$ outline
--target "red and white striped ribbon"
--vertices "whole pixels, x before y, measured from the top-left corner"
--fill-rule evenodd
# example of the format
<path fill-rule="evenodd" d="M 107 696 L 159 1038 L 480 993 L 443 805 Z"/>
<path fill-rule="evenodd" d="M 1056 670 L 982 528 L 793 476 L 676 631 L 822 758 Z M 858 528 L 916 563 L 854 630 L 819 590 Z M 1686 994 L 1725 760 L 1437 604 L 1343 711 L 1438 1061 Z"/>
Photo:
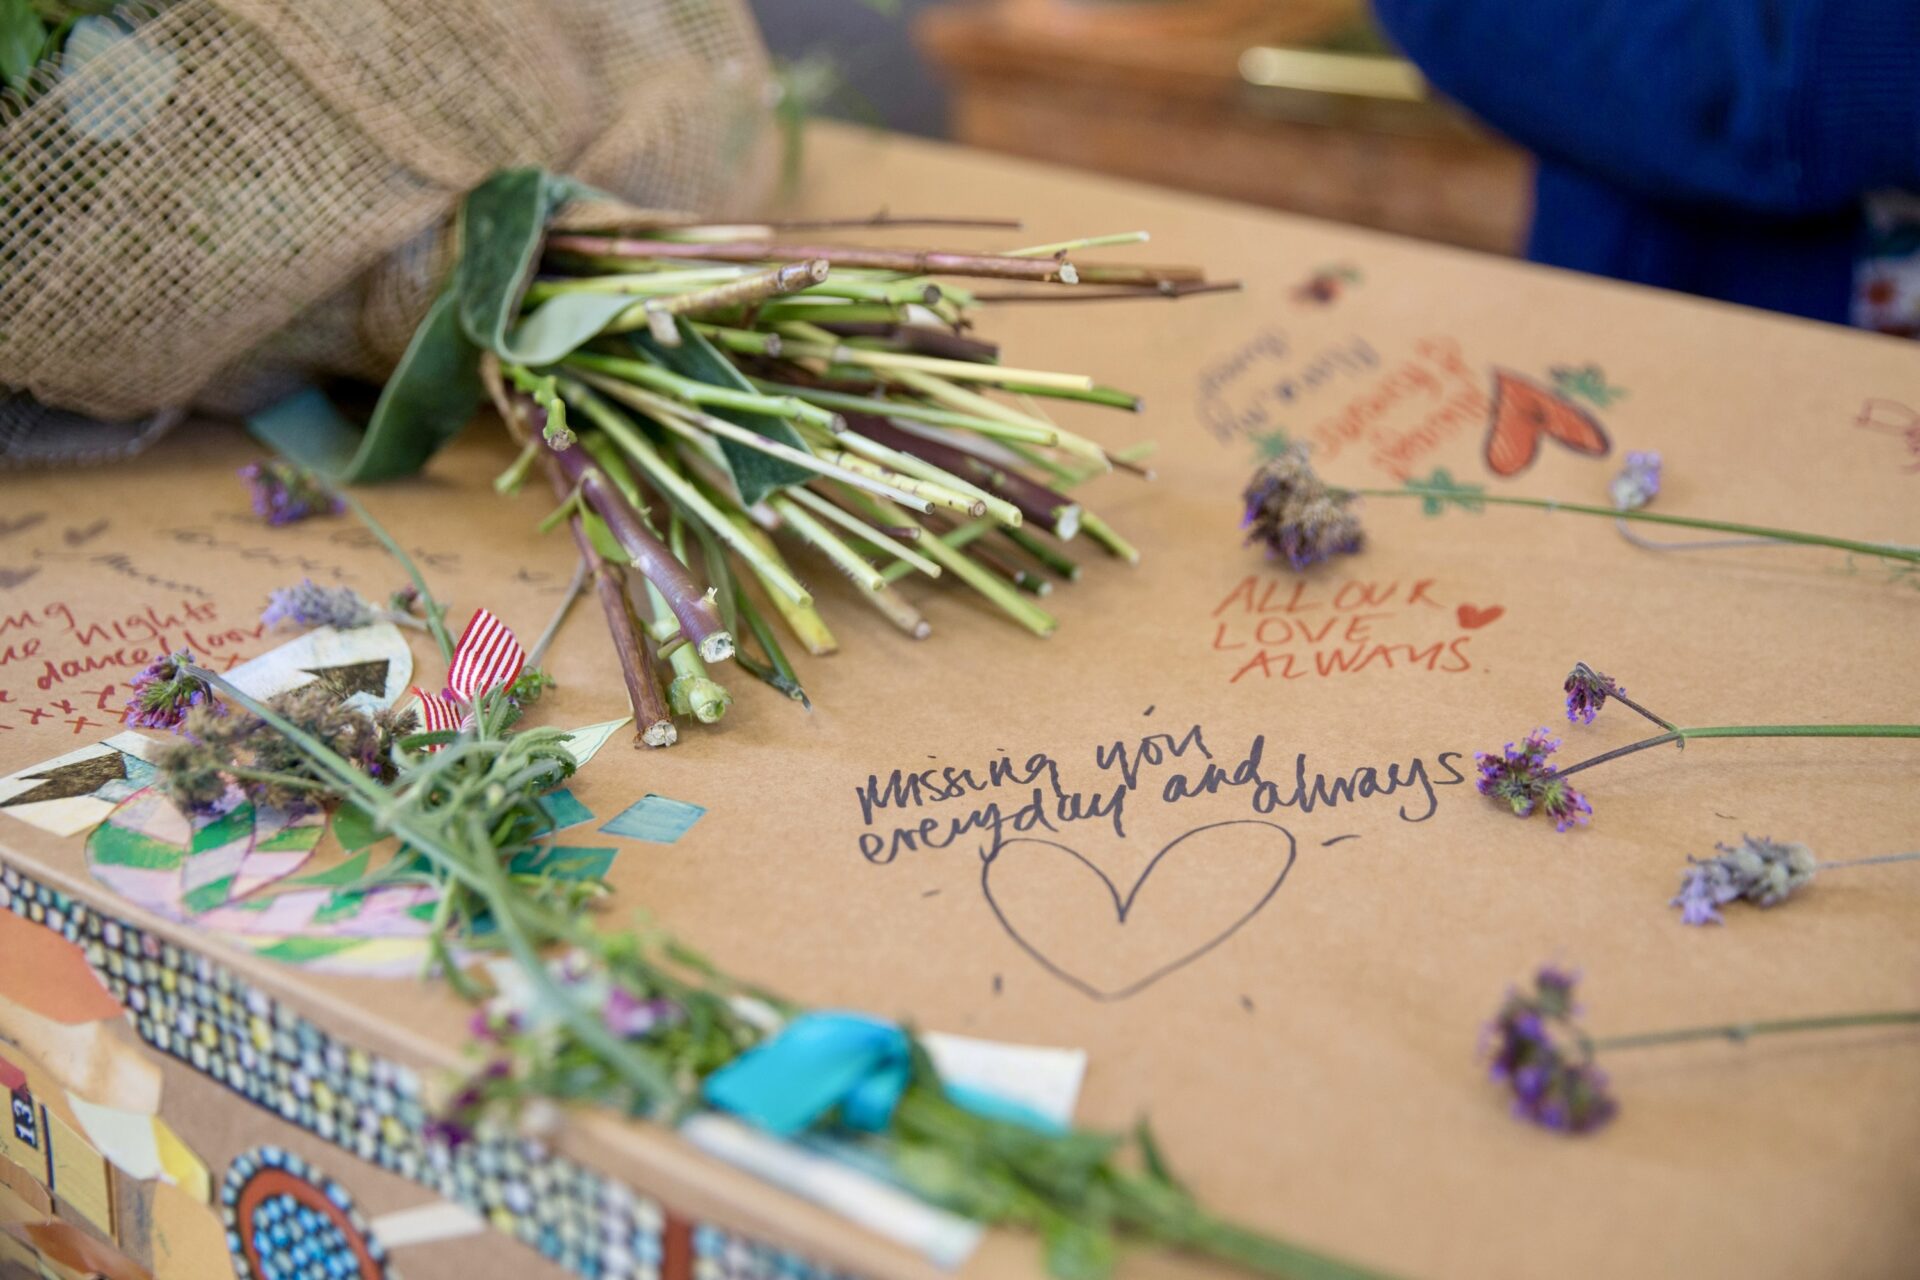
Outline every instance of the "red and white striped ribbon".
<path fill-rule="evenodd" d="M 423 732 L 458 731 L 462 722 L 462 714 L 459 708 L 449 700 L 427 692 L 415 685 L 414 691 L 419 700 Z"/>
<path fill-rule="evenodd" d="M 474 613 L 458 643 L 447 681 L 448 688 L 462 700 L 474 705 L 483 693 L 499 685 L 511 685 L 525 665 L 527 654 L 511 630 L 489 610 L 482 608 Z"/>

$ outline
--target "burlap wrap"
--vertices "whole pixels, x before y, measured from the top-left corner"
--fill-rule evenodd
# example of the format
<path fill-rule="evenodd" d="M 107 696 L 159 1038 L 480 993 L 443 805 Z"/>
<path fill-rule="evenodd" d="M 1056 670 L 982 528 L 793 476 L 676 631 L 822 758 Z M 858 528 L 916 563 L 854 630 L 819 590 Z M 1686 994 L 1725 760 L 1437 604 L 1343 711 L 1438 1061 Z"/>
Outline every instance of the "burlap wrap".
<path fill-rule="evenodd" d="M 0 383 L 49 405 L 108 420 L 130 420 L 191 404 L 242 411 L 316 372 L 381 378 L 391 369 L 448 261 L 450 215 L 464 192 L 500 167 L 535 163 L 563 171 L 645 208 L 728 209 L 743 206 L 765 172 L 770 77 L 744 0 L 143 0 L 120 11 L 137 24 L 133 36 L 67 62 L 0 123 Z"/>

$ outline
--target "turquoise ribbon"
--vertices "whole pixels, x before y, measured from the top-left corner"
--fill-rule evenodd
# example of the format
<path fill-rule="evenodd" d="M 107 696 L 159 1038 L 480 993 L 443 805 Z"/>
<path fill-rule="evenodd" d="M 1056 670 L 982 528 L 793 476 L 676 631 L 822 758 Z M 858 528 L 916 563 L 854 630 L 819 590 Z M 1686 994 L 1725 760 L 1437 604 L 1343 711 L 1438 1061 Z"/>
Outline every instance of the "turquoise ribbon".
<path fill-rule="evenodd" d="M 900 1026 L 861 1014 L 822 1012 L 798 1016 L 770 1040 L 743 1054 L 706 1078 L 702 1095 L 711 1106 L 739 1116 L 772 1133 L 789 1137 L 815 1125 L 837 1108 L 840 1122 L 857 1131 L 885 1131 L 910 1078 L 909 1039 Z M 979 1115 L 1051 1133 L 1064 1131 L 1056 1122 L 1021 1104 L 978 1089 L 947 1084 L 945 1093 L 952 1102 Z"/>

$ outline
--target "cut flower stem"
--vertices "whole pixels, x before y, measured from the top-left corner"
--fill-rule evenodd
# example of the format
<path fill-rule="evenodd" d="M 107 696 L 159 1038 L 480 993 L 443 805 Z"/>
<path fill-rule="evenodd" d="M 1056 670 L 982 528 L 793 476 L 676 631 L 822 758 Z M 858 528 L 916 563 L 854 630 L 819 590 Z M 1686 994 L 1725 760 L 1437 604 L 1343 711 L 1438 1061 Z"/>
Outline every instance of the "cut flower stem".
<path fill-rule="evenodd" d="M 1604 752 L 1556 771 L 1554 776 L 1562 778 L 1609 761 L 1669 743 L 1683 743 L 1694 739 L 1737 738 L 1920 738 L 1920 724 L 1859 724 L 1801 725 L 1746 725 L 1681 728 Z"/>
<path fill-rule="evenodd" d="M 1741 1043 L 1760 1036 L 1875 1026 L 1920 1024 L 1920 1010 L 1898 1010 L 1775 1020 L 1737 1022 L 1671 1030 L 1586 1039 L 1586 1046 L 1591 1052 L 1609 1051 L 1711 1040 L 1726 1040 Z"/>
<path fill-rule="evenodd" d="M 1475 490 L 1469 499 L 1475 504 L 1527 508 L 1714 531 L 1803 545 L 1819 546 L 1920 564 L 1920 548 L 1895 545 L 1712 519 L 1662 514 L 1643 510 L 1622 510 L 1617 508 L 1508 495 L 1491 495 Z M 1328 486 L 1334 496 L 1393 498 L 1453 497 L 1452 489 L 1424 487 L 1418 481 L 1401 488 L 1348 487 Z"/>

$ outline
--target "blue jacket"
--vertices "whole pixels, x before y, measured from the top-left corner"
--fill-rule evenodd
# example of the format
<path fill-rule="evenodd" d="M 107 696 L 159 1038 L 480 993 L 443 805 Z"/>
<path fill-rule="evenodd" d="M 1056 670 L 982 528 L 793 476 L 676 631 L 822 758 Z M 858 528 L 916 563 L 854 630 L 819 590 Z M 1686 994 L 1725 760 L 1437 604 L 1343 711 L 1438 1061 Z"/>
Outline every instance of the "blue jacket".
<path fill-rule="evenodd" d="M 1438 89 L 1540 156 L 1530 257 L 1545 263 L 1841 323 L 1848 317 L 1864 195 L 1883 188 L 1920 188 L 1920 0 L 1375 0 L 1379 21 Z"/>

